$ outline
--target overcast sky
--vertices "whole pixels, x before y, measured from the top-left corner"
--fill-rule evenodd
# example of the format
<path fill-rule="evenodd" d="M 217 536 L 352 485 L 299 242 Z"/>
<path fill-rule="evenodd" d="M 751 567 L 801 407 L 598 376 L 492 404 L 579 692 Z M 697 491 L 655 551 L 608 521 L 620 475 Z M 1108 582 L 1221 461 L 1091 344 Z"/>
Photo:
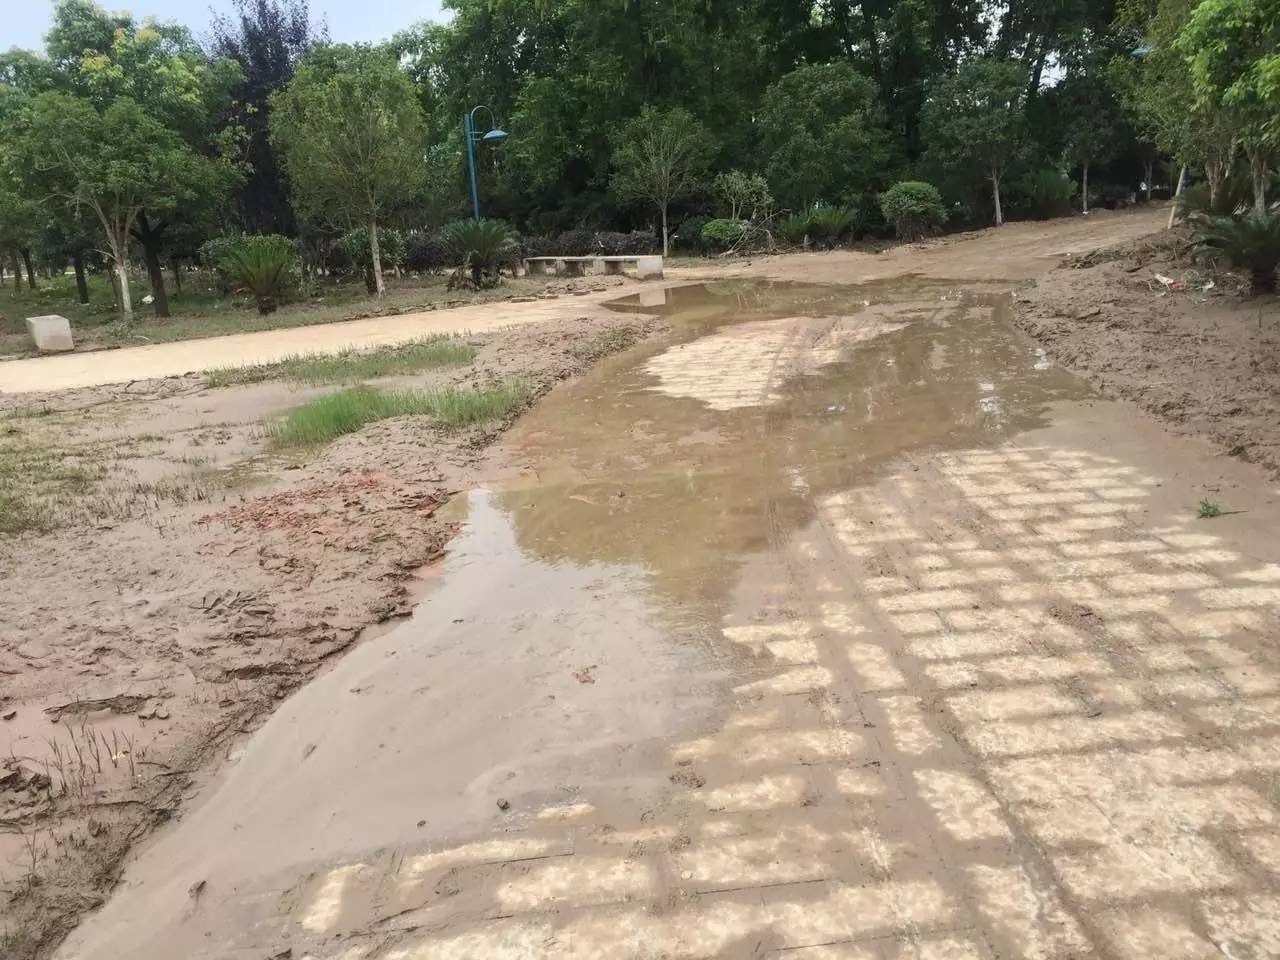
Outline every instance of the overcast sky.
<path fill-rule="evenodd" d="M 332 39 L 339 41 L 372 41 L 384 39 L 403 27 L 423 19 L 443 19 L 441 0 L 311 0 L 310 6 L 313 14 L 326 16 Z M 15 46 L 37 49 L 42 48 L 42 39 L 50 24 L 53 0 L 0 0 L 6 8 L 0 19 L 0 50 Z M 127 9 L 139 18 L 151 15 L 163 20 L 178 20 L 191 28 L 202 39 L 210 20 L 210 6 L 221 12 L 231 8 L 230 0 L 136 0 L 129 2 L 114 0 L 99 0 L 108 10 Z"/>

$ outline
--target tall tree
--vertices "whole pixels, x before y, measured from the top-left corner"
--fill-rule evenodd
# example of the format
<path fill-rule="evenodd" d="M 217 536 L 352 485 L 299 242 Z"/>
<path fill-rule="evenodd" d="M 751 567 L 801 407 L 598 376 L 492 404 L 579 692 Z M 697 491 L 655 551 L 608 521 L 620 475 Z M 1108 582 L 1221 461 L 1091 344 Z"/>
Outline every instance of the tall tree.
<path fill-rule="evenodd" d="M 702 185 L 714 150 L 714 145 L 709 135 L 689 112 L 677 107 L 664 112 L 647 106 L 639 116 L 624 126 L 615 139 L 613 187 L 620 199 L 645 201 L 657 208 L 660 216 L 664 255 L 669 254 L 669 209 L 672 202 L 690 194 Z"/>
<path fill-rule="evenodd" d="M 85 99 L 63 93 L 44 93 L 5 130 L 22 180 L 44 197 L 90 212 L 100 227 L 117 276 L 122 312 L 127 323 L 134 317 L 128 272 L 130 237 L 140 215 L 148 208 L 165 209 L 180 206 L 208 181 L 220 175 L 217 161 L 196 154 L 178 134 L 151 116 L 138 103 L 126 98 L 117 99 L 101 112 Z"/>
<path fill-rule="evenodd" d="M 421 107 L 412 83 L 391 52 L 377 47 L 343 45 L 313 50 L 303 60 L 288 87 L 271 98 L 271 141 L 281 152 L 294 195 L 304 216 L 354 227 L 367 225 L 377 294 L 385 293 L 378 237 L 378 224 L 396 205 L 414 198 L 420 187 L 425 130 Z"/>
<path fill-rule="evenodd" d="M 269 139 L 270 95 L 286 88 L 304 54 L 312 46 L 329 42 L 326 25 L 313 21 L 307 0 L 233 0 L 234 13 L 214 17 L 207 46 L 210 57 L 235 61 L 241 68 L 242 80 L 233 88 L 229 119 L 243 134 L 242 150 L 247 172 L 236 197 L 237 219 L 252 233 L 295 235 L 298 230 L 280 160 Z"/>
<path fill-rule="evenodd" d="M 991 183 L 995 223 L 1000 226 L 1004 222 L 1001 195 L 1001 184 L 1006 167 L 1018 148 L 1023 135 L 1024 106 L 1027 80 L 1023 66 L 1016 61 L 993 58 L 978 58 L 962 64 L 955 75 L 941 79 L 934 87 L 925 108 L 923 131 L 928 150 L 938 162 L 975 165 Z"/>
<path fill-rule="evenodd" d="M 1083 213 L 1088 213 L 1090 167 L 1112 156 L 1118 145 L 1126 140 L 1123 119 L 1118 102 L 1103 77 L 1100 67 L 1090 71 L 1075 73 L 1067 77 L 1052 90 L 1053 105 L 1064 134 L 1066 160 L 1081 167 L 1081 192 Z"/>
<path fill-rule="evenodd" d="M 1280 6 L 1273 0 L 1205 0 L 1194 8 L 1175 45 L 1187 59 L 1198 104 L 1207 110 L 1220 111 L 1233 122 L 1250 164 L 1255 207 L 1260 214 L 1266 212 L 1266 190 L 1270 171 L 1280 153 Z"/>

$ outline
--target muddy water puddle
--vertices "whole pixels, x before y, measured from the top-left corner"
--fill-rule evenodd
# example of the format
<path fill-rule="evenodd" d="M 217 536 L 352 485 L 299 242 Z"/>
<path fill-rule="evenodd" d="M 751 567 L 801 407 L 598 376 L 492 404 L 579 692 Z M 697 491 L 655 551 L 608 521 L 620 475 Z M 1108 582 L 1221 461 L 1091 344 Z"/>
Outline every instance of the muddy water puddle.
<path fill-rule="evenodd" d="M 647 824 L 695 774 L 671 766 L 671 743 L 721 731 L 729 714 L 726 690 L 763 674 L 721 635 L 724 618 L 761 600 L 761 560 L 814 523 L 818 502 L 875 480 L 888 466 L 920 451 L 983 447 L 1045 423 L 1048 404 L 1086 394 L 1076 379 L 1050 366 L 1008 324 L 1008 292 L 913 278 L 854 287 L 738 282 L 648 290 L 612 305 L 617 311 L 660 311 L 672 333 L 605 361 L 584 379 L 547 397 L 503 441 L 498 480 L 456 502 L 461 531 L 411 621 L 362 645 L 290 699 L 244 747 L 220 781 L 177 827 L 155 838 L 129 869 L 123 890 L 67 942 L 61 957 L 250 956 L 252 951 L 370 933 L 403 916 L 424 924 L 447 922 L 452 907 L 438 886 L 424 901 L 402 866 L 490 830 L 506 835 L 587 815 L 594 824 L 590 842 L 612 850 L 614 823 Z M 588 849 L 542 838 L 534 844 L 540 858 Z M 632 874 L 612 872 L 603 880 L 629 890 Z M 510 842 L 484 860 L 510 861 Z M 685 828 L 663 826 L 665 843 Z"/>

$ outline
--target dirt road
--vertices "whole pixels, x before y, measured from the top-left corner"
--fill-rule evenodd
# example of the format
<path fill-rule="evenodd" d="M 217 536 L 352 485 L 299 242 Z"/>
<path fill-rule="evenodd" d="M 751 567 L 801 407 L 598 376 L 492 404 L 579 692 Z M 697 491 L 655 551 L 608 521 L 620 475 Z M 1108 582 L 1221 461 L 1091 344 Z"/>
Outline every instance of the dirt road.
<path fill-rule="evenodd" d="M 1009 283 L 984 280 L 1033 276 L 1057 249 L 1129 235 L 1156 215 L 1023 227 L 1022 244 L 978 239 L 903 255 L 868 282 L 850 256 L 816 258 L 814 272 L 845 287 L 729 280 L 672 289 L 661 307 L 672 332 L 610 359 L 527 414 L 495 451 L 485 485 L 451 504 L 463 528 L 411 621 L 360 646 L 294 696 L 232 757 L 217 782 L 134 859 L 114 897 L 62 946 L 61 958 L 327 958 L 393 960 L 529 957 L 785 957 L 789 960 L 1270 957 L 1280 953 L 1280 671 L 1274 656 L 1280 612 L 1280 504 L 1259 472 L 1097 396 L 1012 328 Z M 1198 521 L 1196 502 L 1213 494 L 1234 512 Z M 808 260 L 765 262 L 763 273 L 795 276 Z"/>

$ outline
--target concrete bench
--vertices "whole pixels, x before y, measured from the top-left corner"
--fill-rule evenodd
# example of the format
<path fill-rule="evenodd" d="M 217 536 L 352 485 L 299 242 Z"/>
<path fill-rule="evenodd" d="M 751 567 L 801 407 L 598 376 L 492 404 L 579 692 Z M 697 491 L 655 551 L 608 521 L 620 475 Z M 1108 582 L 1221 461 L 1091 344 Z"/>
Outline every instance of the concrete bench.
<path fill-rule="evenodd" d="M 633 266 L 635 275 L 638 279 L 663 278 L 663 257 L 659 255 L 634 255 L 630 256 L 586 256 L 534 257 L 526 258 L 521 262 L 527 275 L 545 275 L 549 274 L 575 276 L 623 274 L 628 266 Z"/>
<path fill-rule="evenodd" d="M 41 352 L 58 352 L 74 350 L 74 344 L 70 324 L 66 318 L 58 315 L 47 315 L 26 318 L 27 330 L 37 350 Z"/>

